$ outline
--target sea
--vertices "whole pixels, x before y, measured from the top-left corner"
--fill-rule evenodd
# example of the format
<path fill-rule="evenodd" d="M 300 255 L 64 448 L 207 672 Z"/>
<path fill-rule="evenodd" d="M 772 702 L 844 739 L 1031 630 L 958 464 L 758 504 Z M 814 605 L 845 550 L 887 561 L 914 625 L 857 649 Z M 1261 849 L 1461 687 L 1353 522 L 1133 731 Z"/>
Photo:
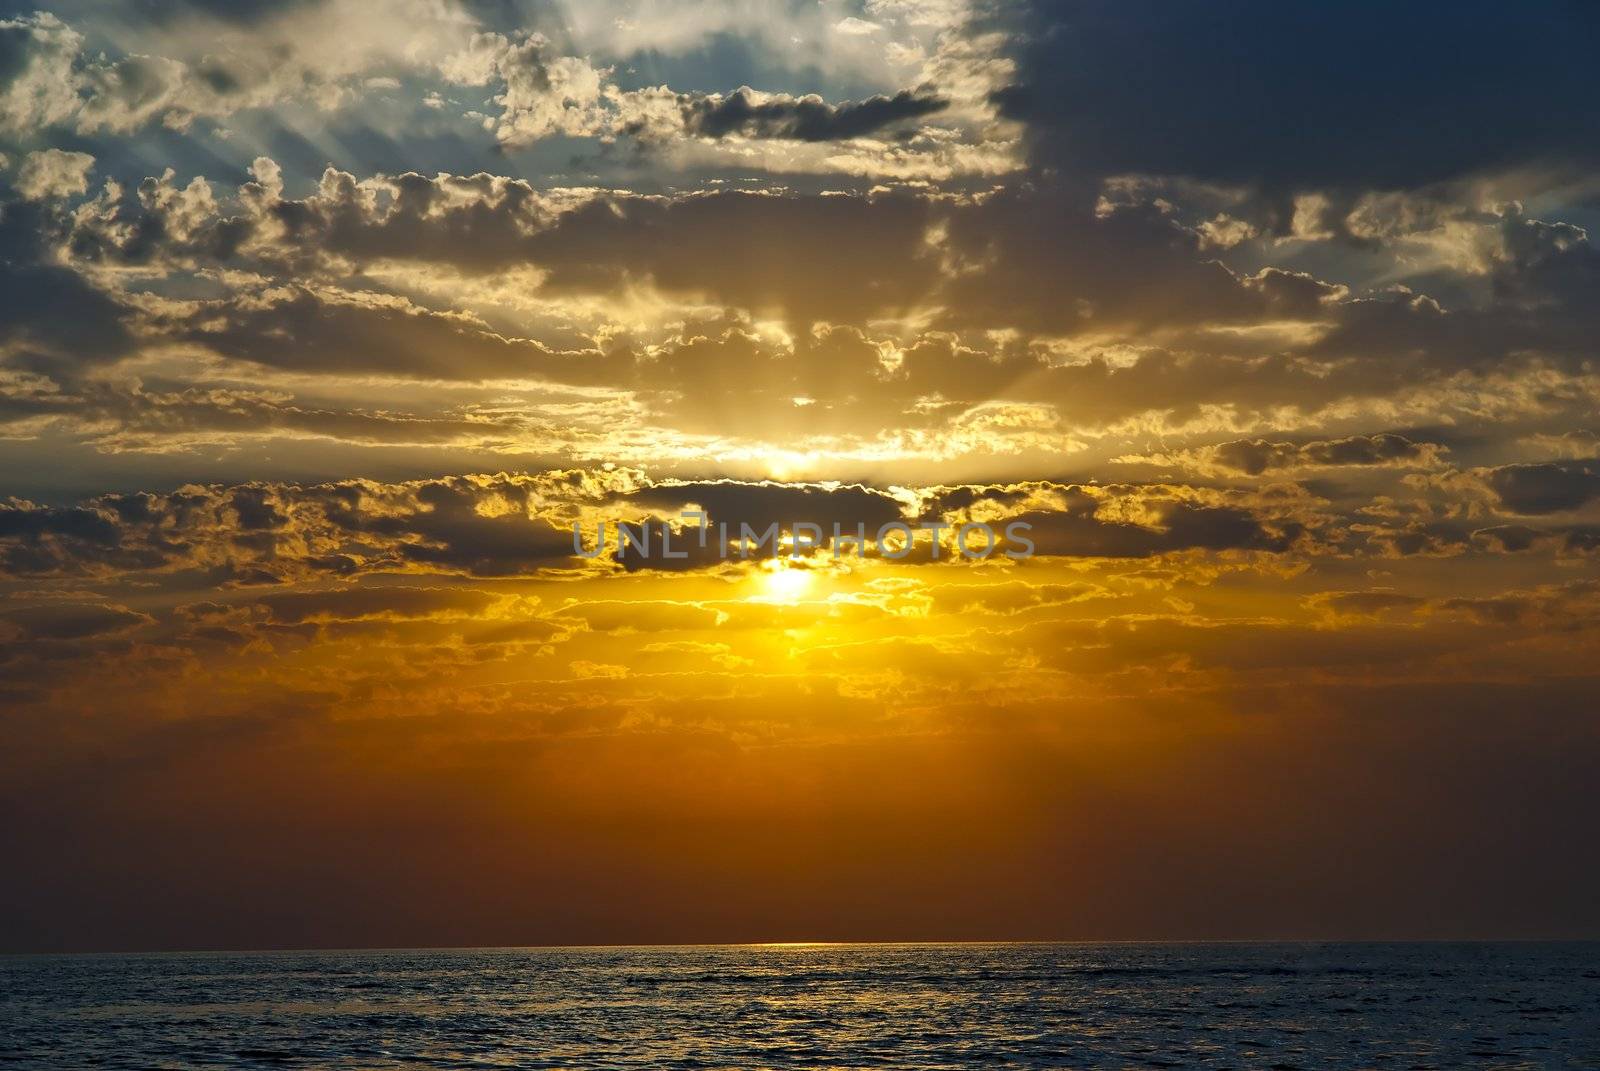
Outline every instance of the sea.
<path fill-rule="evenodd" d="M 31 1069 L 765 1068 L 1600 1068 L 1600 943 L 1177 944 L 853 944 L 0 956 L 0 1064 Z"/>

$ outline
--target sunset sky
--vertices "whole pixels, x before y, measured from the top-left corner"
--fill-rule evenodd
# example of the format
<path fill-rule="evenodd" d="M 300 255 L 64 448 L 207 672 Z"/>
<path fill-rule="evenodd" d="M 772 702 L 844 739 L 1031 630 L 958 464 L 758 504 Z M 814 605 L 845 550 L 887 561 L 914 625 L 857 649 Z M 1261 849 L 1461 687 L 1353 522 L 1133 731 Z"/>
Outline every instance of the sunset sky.
<path fill-rule="evenodd" d="M 1128 0 L 61 0 L 44 9 L 0 3 L 0 951 L 841 939 L 1600 936 L 1600 361 L 1599 7 L 1575 2 L 1415 4 Z M 689 509 L 737 524 L 1031 523 L 1036 555 L 962 562 L 922 537 L 903 560 L 820 552 L 772 561 L 574 555 L 572 525 L 678 520 Z"/>

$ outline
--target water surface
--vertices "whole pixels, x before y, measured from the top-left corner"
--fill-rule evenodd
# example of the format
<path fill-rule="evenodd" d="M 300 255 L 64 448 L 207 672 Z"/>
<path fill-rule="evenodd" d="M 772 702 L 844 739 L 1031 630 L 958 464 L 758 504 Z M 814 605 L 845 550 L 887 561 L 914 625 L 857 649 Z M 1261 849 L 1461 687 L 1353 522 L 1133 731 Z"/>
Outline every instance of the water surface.
<path fill-rule="evenodd" d="M 1433 1068 L 1600 1068 L 1600 944 L 1477 944 L 862 945 L 458 950 L 0 957 L 0 1061 L 28 1068 L 548 1068 L 976 1067 Z"/>

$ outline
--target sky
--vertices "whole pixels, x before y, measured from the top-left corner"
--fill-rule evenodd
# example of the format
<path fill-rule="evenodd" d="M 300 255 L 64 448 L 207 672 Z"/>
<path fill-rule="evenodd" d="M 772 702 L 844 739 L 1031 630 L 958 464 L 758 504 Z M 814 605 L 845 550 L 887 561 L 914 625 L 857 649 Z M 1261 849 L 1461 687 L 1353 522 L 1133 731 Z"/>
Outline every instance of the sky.
<path fill-rule="evenodd" d="M 139 0 L 0 6 L 0 951 L 807 940 L 1600 937 L 1600 865 L 1591 849 L 1600 763 L 1600 248 L 1599 9 L 1570 0 L 1520 4 L 1109 0 L 469 0 Z M 596 527 L 625 521 L 693 540 L 685 511 L 783 533 L 778 557 L 593 553 Z M 795 547 L 794 524 L 914 528 L 909 548 Z M 961 558 L 950 541 L 961 524 L 1028 524 L 1034 553 Z"/>

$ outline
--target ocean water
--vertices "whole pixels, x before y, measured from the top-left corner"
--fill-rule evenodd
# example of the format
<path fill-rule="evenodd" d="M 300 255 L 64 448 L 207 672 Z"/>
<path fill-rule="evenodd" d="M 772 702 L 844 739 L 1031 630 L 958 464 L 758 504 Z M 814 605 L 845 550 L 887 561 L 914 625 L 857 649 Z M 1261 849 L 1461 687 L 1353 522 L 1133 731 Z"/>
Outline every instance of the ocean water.
<path fill-rule="evenodd" d="M 1063 1067 L 1086 1068 L 1600 1068 L 1600 944 L 1224 944 L 1110 945 L 859 945 L 389 951 L 0 957 L 0 1062 L 27 1068 L 670 1068 Z"/>

